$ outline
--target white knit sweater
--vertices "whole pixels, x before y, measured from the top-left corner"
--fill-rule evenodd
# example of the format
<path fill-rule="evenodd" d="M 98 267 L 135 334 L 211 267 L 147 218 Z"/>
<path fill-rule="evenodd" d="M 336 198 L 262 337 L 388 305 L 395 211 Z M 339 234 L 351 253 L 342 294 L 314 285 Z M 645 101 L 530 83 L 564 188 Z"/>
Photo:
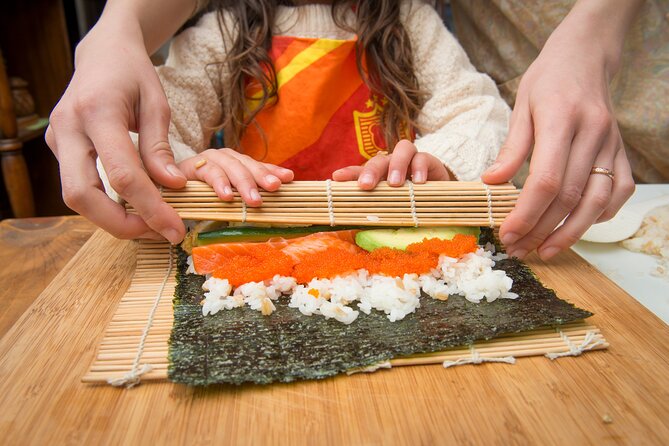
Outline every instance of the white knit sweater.
<path fill-rule="evenodd" d="M 460 180 L 475 180 L 495 158 L 508 129 L 509 109 L 500 96 L 493 81 L 487 76 L 476 71 L 455 39 L 447 30 L 433 7 L 419 0 L 406 0 L 402 10 L 402 21 L 411 41 L 416 73 L 420 88 L 430 94 L 417 121 L 424 131 L 414 142 L 420 151 L 428 152 L 441 159 Z M 203 16 L 195 26 L 184 31 L 174 39 L 165 65 L 157 69 L 171 108 L 170 140 L 177 162 L 190 157 L 207 148 L 214 128 L 221 120 L 226 98 L 222 86 L 226 84 L 225 43 L 229 36 L 221 34 L 215 12 Z M 336 26 L 332 18 L 329 5 L 313 4 L 295 7 L 279 7 L 274 30 L 275 35 L 281 35 L 316 38 L 351 39 L 355 36 Z M 352 11 L 348 20 L 354 20 Z"/>

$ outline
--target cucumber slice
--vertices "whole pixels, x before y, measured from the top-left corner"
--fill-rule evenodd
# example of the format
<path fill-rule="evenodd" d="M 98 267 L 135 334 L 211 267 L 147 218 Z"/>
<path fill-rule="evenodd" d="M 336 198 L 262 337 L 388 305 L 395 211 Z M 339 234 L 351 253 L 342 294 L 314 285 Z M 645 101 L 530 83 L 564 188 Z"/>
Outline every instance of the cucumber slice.
<path fill-rule="evenodd" d="M 360 227 L 348 226 L 306 226 L 304 227 L 230 227 L 221 229 L 214 231 L 201 233 L 197 235 L 196 246 L 200 246 L 212 244 L 223 243 L 254 242 L 264 242 L 272 238 L 280 237 L 283 238 L 296 238 L 319 232 L 326 232 L 355 229 Z"/>

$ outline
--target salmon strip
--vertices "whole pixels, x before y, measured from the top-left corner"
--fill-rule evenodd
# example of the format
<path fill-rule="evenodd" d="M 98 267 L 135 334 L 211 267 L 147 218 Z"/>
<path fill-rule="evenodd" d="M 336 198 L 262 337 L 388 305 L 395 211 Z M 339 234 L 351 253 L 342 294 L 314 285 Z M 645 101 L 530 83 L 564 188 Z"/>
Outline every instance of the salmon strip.
<path fill-rule="evenodd" d="M 350 252 L 352 254 L 360 252 L 360 248 L 355 244 L 355 235 L 358 230 L 348 230 L 346 231 L 340 231 L 324 233 L 318 233 L 300 238 L 283 248 L 282 252 L 290 257 L 297 263 L 309 255 L 330 249 L 338 249 Z"/>
<path fill-rule="evenodd" d="M 295 239 L 287 239 L 279 237 L 275 237 L 266 242 L 252 243 L 247 242 L 233 243 L 223 243 L 194 247 L 192 253 L 194 268 L 198 274 L 207 274 L 211 273 L 217 269 L 229 259 L 234 256 L 245 255 L 257 249 L 261 246 L 266 246 L 278 249 L 284 248 Z"/>
<path fill-rule="evenodd" d="M 324 236 L 348 245 L 347 249 L 358 249 L 355 243 L 355 235 L 359 230 L 346 230 L 338 231 L 317 233 L 302 237 L 287 239 L 280 237 L 275 237 L 265 242 L 220 243 L 195 247 L 192 250 L 192 257 L 195 271 L 199 274 L 209 274 L 218 269 L 234 256 L 247 255 L 263 247 L 269 247 L 281 250 L 293 244 L 300 244 L 300 247 L 286 254 L 298 262 L 301 250 L 312 250 L 309 252 L 316 252 L 327 248 L 327 244 L 317 244 L 312 241 Z M 301 244 L 306 239 L 310 241 L 306 244 Z"/>

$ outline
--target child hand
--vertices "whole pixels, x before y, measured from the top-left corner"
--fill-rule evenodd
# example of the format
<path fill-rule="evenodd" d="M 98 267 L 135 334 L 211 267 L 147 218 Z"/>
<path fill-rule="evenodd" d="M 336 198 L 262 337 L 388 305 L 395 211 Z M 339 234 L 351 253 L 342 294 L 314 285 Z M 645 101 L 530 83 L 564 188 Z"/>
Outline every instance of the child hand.
<path fill-rule="evenodd" d="M 191 158 L 182 161 L 177 167 L 186 175 L 189 180 L 201 180 L 210 185 L 221 200 L 230 201 L 234 198 L 231 187 L 235 187 L 245 202 L 251 206 L 258 206 L 262 204 L 262 200 L 258 190 L 258 186 L 267 191 L 275 191 L 283 184 L 293 180 L 293 171 L 274 165 L 257 161 L 250 157 L 227 148 L 220 149 L 209 149 Z"/>
<path fill-rule="evenodd" d="M 410 172 L 410 177 L 414 183 L 421 184 L 429 180 L 453 180 L 454 177 L 441 160 L 430 154 L 418 151 L 414 144 L 406 140 L 400 140 L 391 154 L 387 155 L 379 154 L 370 159 L 364 166 L 351 166 L 340 169 L 333 173 L 333 181 L 352 181 L 357 179 L 360 188 L 364 190 L 370 190 L 375 188 L 379 181 L 386 179 L 391 186 L 402 186 Z"/>

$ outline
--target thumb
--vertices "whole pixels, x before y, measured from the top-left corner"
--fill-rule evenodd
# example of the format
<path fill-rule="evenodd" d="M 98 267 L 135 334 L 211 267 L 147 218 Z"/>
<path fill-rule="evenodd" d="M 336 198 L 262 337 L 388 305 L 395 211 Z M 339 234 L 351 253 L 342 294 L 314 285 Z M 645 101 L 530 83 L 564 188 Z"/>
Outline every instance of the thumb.
<path fill-rule="evenodd" d="M 533 124 L 528 104 L 516 102 L 511 118 L 509 133 L 493 165 L 483 173 L 482 179 L 485 183 L 496 184 L 507 182 L 516 174 L 530 153 L 534 138 L 533 135 L 534 131 Z"/>
<path fill-rule="evenodd" d="M 159 91 L 146 93 L 142 96 L 140 101 L 138 126 L 139 136 L 139 151 L 144 165 L 150 177 L 158 183 L 164 186 L 177 189 L 185 186 L 187 179 L 175 163 L 174 156 L 168 141 L 168 134 L 170 119 L 170 110 L 164 93 L 161 88 Z"/>

